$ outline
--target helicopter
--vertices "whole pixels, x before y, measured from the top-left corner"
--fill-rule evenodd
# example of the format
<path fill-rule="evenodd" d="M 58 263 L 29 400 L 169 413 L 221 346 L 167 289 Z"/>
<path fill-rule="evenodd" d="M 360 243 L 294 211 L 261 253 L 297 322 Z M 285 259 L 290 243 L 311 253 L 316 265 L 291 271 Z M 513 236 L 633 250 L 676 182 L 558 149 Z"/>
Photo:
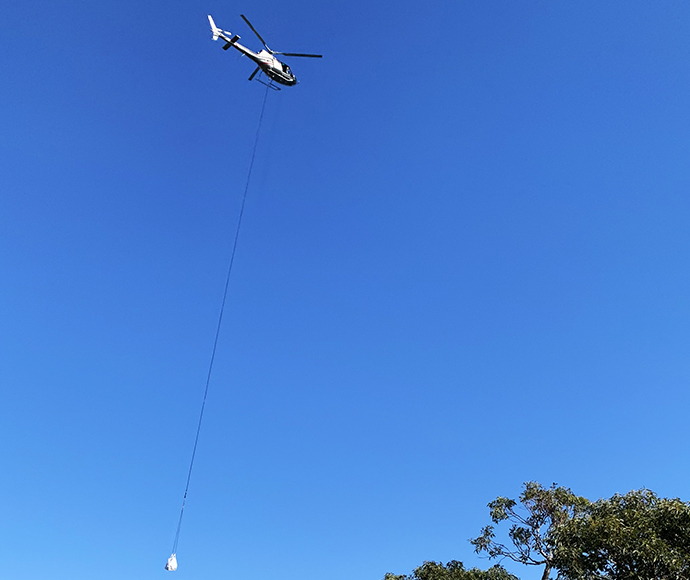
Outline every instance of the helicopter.
<path fill-rule="evenodd" d="M 256 79 L 276 91 L 281 89 L 269 82 L 274 81 L 282 85 L 293 86 L 298 82 L 288 65 L 280 61 L 275 55 L 280 55 L 296 57 L 322 58 L 322 55 L 313 54 L 278 52 L 271 50 L 261 36 L 246 17 L 241 13 L 241 17 L 260 40 L 264 47 L 260 52 L 256 53 L 236 42 L 240 39 L 240 35 L 234 35 L 217 27 L 211 15 L 208 15 L 214 42 L 220 38 L 226 41 L 222 48 L 227 51 L 232 46 L 256 63 L 257 67 L 249 77 L 249 81 L 253 80 L 256 74 L 261 71 L 270 79 L 268 84 Z"/>

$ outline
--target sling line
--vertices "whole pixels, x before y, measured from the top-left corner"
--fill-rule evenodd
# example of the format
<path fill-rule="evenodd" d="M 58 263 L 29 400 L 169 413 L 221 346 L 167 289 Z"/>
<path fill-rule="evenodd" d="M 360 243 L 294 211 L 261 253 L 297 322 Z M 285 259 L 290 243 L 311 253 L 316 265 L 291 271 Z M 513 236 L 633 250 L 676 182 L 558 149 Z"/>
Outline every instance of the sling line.
<path fill-rule="evenodd" d="M 243 195 L 233 244 L 217 326 L 205 387 L 204 393 L 188 474 L 181 508 L 176 532 L 174 539 L 172 551 L 173 556 L 176 555 L 182 520 L 192 473 L 205 407 L 218 341 L 227 296 L 230 278 L 233 266 L 240 230 L 250 181 L 258 144 L 259 135 L 264 115 L 268 92 L 268 87 L 265 92 L 255 136 L 246 182 Z"/>

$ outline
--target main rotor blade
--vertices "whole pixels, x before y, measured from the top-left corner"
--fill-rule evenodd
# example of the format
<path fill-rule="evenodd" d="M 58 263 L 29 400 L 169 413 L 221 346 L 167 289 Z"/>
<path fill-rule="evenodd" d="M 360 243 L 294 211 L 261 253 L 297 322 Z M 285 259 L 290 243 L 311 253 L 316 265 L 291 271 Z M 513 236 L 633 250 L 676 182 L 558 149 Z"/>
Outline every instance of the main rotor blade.
<path fill-rule="evenodd" d="M 299 57 L 301 57 L 322 58 L 323 55 L 311 54 L 297 53 L 277 52 L 276 52 L 272 54 L 278 54 L 286 56 Z"/>
<path fill-rule="evenodd" d="M 265 48 L 271 52 L 263 38 L 261 36 L 246 17 L 242 14 L 241 15 L 241 16 L 246 23 L 256 35 L 262 43 L 263 44 Z"/>

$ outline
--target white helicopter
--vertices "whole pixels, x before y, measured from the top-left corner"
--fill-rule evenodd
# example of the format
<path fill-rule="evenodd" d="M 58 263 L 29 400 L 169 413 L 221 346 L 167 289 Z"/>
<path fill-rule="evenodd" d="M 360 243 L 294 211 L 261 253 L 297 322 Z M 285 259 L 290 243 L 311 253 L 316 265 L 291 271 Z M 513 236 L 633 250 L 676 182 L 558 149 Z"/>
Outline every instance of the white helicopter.
<path fill-rule="evenodd" d="M 294 86 L 298 81 L 288 66 L 273 55 L 279 55 L 299 57 L 322 58 L 322 55 L 298 53 L 289 53 L 272 51 L 246 17 L 242 14 L 242 18 L 256 35 L 263 45 L 264 49 L 256 53 L 238 43 L 240 36 L 220 29 L 216 26 L 212 16 L 208 15 L 214 41 L 221 37 L 226 43 L 222 48 L 226 50 L 232 46 L 256 63 L 257 67 L 249 77 L 250 82 L 260 70 L 271 80 L 283 85 Z M 275 90 L 281 90 L 270 82 L 266 85 Z"/>

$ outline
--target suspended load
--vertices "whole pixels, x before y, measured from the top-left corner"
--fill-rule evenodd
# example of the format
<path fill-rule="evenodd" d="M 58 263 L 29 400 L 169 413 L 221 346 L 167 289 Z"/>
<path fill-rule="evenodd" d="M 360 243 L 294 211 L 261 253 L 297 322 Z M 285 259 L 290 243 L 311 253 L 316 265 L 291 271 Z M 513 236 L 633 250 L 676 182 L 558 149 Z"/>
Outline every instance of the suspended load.
<path fill-rule="evenodd" d="M 304 57 L 319 58 L 323 56 L 315 54 L 275 52 L 269 49 L 263 39 L 244 15 L 240 16 L 256 35 L 263 45 L 264 49 L 256 53 L 241 45 L 237 42 L 240 37 L 218 28 L 209 14 L 208 19 L 211 27 L 213 41 L 221 39 L 225 42 L 222 49 L 233 47 L 252 60 L 258 66 L 249 78 L 250 82 L 260 71 L 269 78 L 260 113 L 245 186 L 240 208 L 234 240 L 232 248 L 223 296 L 210 360 L 199 418 L 187 475 L 187 479 L 171 554 L 165 566 L 165 570 L 175 572 L 178 567 L 176 555 L 182 520 L 186 503 L 207 397 L 228 291 L 229 283 L 234 261 L 247 194 L 257 149 L 259 134 L 264 114 L 269 89 L 280 90 L 272 81 L 288 86 L 293 86 L 298 82 L 287 64 L 281 62 L 275 55 L 281 55 L 293 57 Z"/>
<path fill-rule="evenodd" d="M 165 566 L 165 570 L 170 571 L 176 571 L 177 569 L 177 564 L 176 555 L 174 552 L 169 558 Z"/>

